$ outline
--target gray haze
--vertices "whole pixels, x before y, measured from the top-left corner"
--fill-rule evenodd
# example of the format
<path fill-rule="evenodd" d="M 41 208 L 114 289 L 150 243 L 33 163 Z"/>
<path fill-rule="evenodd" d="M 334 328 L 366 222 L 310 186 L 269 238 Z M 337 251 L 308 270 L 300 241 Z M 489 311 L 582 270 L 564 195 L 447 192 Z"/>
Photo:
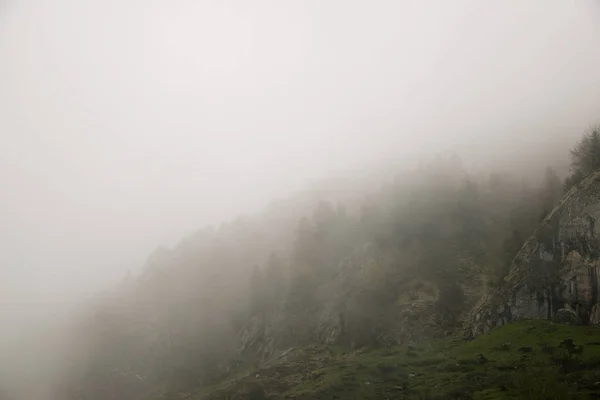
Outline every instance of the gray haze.
<path fill-rule="evenodd" d="M 317 178 L 400 162 L 409 164 L 440 151 L 455 151 L 476 165 L 489 162 L 513 163 L 510 157 L 554 143 L 570 143 L 600 118 L 600 5 L 596 0 L 420 1 L 143 0 L 0 0 L 0 247 L 0 325 L 8 327 L 0 335 L 0 342 L 10 348 L 25 326 L 122 277 L 128 269 L 136 270 L 157 245 L 169 246 L 200 227 L 262 208 L 269 200 L 289 194 Z"/>

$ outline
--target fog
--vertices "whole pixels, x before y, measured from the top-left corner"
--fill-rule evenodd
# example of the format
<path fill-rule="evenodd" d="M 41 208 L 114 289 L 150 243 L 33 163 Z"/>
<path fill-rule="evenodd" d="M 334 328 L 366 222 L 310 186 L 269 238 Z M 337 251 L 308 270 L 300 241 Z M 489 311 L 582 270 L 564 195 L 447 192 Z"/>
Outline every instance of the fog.
<path fill-rule="evenodd" d="M 389 165 L 414 165 L 422 158 L 448 152 L 458 154 L 471 166 L 526 164 L 532 154 L 548 152 L 570 143 L 600 118 L 600 4 L 594 0 L 571 1 L 551 0 L 486 2 L 474 1 L 330 1 L 52 0 L 0 0 L 0 227 L 0 349 L 6 352 L 43 320 L 54 320 L 79 301 L 121 279 L 129 271 L 137 272 L 154 248 L 173 245 L 198 229 L 263 209 L 271 200 L 288 196 L 323 178 L 384 170 Z"/>

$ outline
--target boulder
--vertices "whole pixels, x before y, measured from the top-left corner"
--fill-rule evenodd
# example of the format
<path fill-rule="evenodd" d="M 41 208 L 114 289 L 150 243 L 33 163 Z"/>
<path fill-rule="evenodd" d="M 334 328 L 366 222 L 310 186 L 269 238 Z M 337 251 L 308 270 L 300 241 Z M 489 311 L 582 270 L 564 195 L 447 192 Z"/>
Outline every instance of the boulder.
<path fill-rule="evenodd" d="M 580 325 L 582 322 L 578 315 L 574 311 L 570 309 L 563 308 L 559 310 L 553 317 L 553 321 L 560 324 L 571 325 Z"/>

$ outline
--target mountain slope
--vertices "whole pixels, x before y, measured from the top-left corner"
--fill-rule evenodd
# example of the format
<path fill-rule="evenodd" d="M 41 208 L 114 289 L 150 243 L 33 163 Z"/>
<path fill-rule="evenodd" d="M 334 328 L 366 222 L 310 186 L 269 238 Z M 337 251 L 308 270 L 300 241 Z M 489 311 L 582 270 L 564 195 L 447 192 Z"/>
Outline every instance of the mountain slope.
<path fill-rule="evenodd" d="M 140 275 L 128 277 L 118 286 L 83 304 L 73 319 L 70 351 L 65 356 L 68 370 L 56 395 L 57 400 L 88 398 L 111 400 L 148 398 L 153 393 L 164 394 L 166 399 L 174 399 L 193 388 L 211 385 L 241 371 L 271 360 L 286 349 L 310 346 L 337 346 L 359 349 L 443 339 L 453 334 L 473 305 L 505 271 L 504 267 L 529 235 L 553 199 L 545 188 L 506 174 L 468 175 L 457 158 L 438 158 L 414 170 L 402 173 L 379 189 L 351 195 L 356 201 L 350 207 L 316 198 L 306 202 L 295 199 L 272 206 L 262 214 L 237 219 L 216 229 L 207 228 L 182 241 L 176 248 L 155 252 Z"/>
<path fill-rule="evenodd" d="M 474 309 L 467 320 L 467 335 L 472 336 L 487 332 L 496 327 L 512 321 L 528 318 L 543 319 L 555 319 L 562 322 L 572 323 L 595 324 L 600 323 L 600 300 L 598 296 L 600 285 L 598 278 L 600 270 L 600 226 L 596 222 L 600 216 L 600 173 L 594 173 L 568 192 L 557 207 L 548 215 L 523 246 L 513 261 L 511 269 L 501 286 L 484 297 Z"/>
<path fill-rule="evenodd" d="M 464 341 L 451 338 L 419 344 L 357 350 L 336 346 L 315 345 L 299 348 L 291 348 L 254 367 L 242 370 L 213 385 L 189 390 L 166 398 L 191 400 L 250 399 L 379 399 L 567 399 L 600 398 L 600 370 L 593 371 L 600 363 L 600 329 L 593 327 L 556 325 L 547 321 L 524 321 L 505 326 L 472 341 Z M 571 340 L 583 353 L 573 357 L 571 364 L 565 363 L 562 353 Z M 161 397 L 150 397 L 146 400 L 154 400 Z"/>

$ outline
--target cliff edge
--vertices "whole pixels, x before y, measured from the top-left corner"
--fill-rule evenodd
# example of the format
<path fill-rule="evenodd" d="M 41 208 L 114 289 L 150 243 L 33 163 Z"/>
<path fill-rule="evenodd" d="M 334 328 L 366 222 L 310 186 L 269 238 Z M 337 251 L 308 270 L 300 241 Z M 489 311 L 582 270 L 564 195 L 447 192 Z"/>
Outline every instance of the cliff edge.
<path fill-rule="evenodd" d="M 600 324 L 599 276 L 600 270 L 600 224 L 596 223 L 600 217 L 600 172 L 596 172 L 568 192 L 557 206 L 542 222 L 525 243 L 513 261 L 509 272 L 500 286 L 492 290 L 480 300 L 466 319 L 465 336 L 474 337 L 510 322 L 525 319 L 548 319 L 563 323 L 578 324 Z"/>

